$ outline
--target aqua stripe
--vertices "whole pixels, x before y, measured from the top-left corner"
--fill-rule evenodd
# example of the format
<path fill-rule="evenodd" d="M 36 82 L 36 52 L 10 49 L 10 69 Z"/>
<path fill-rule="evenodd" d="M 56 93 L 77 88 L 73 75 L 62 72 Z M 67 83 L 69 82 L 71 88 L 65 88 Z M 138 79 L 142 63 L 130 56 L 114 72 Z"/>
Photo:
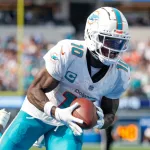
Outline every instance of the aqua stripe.
<path fill-rule="evenodd" d="M 117 22 L 117 28 L 118 30 L 122 30 L 122 20 L 121 15 L 119 11 L 117 9 L 113 8 L 114 11 L 116 16 Z"/>
<path fill-rule="evenodd" d="M 127 69 L 123 66 L 119 64 L 117 64 L 117 69 L 122 69 L 127 72 L 128 72 L 128 69 Z"/>
<path fill-rule="evenodd" d="M 118 62 L 123 65 L 127 68 L 129 67 L 128 64 L 127 64 L 124 62 L 120 60 Z"/>

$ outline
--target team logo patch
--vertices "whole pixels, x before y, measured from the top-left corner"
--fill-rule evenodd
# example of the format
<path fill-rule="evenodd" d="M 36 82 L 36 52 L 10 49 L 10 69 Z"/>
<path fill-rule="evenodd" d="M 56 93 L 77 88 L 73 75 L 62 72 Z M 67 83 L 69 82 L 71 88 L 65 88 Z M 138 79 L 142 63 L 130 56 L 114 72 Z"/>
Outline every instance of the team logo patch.
<path fill-rule="evenodd" d="M 77 76 L 77 74 L 70 71 L 67 71 L 65 75 L 65 77 L 69 82 L 73 83 L 75 80 Z"/>
<path fill-rule="evenodd" d="M 95 86 L 91 85 L 87 88 L 91 91 L 95 88 L 93 87 Z"/>
<path fill-rule="evenodd" d="M 57 54 L 58 53 L 52 53 L 50 57 L 51 57 L 50 60 L 54 62 L 58 60 L 59 60 Z"/>
<path fill-rule="evenodd" d="M 99 18 L 99 11 L 96 11 L 94 12 L 90 15 L 88 19 L 88 23 L 91 24 L 95 23 Z"/>

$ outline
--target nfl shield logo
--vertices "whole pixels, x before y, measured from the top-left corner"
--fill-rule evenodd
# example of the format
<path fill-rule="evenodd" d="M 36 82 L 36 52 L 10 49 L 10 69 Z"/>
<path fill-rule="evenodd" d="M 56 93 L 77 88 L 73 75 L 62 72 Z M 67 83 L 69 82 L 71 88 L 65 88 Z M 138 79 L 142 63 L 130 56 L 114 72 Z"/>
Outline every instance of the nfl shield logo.
<path fill-rule="evenodd" d="M 94 86 L 91 85 L 87 88 L 91 91 L 94 89 Z"/>

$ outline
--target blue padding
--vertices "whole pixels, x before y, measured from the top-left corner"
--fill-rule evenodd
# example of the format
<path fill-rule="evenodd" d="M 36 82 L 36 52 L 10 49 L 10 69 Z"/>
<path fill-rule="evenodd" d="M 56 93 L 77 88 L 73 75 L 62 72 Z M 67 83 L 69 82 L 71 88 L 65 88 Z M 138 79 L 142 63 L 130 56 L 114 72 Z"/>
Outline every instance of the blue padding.
<path fill-rule="evenodd" d="M 24 100 L 24 96 L 0 96 L 0 108 L 20 108 Z"/>
<path fill-rule="evenodd" d="M 91 132 L 93 131 L 89 132 L 85 132 L 83 137 L 83 141 L 86 143 L 100 143 L 101 141 L 101 135 L 98 133 L 93 132 L 95 131 Z"/>

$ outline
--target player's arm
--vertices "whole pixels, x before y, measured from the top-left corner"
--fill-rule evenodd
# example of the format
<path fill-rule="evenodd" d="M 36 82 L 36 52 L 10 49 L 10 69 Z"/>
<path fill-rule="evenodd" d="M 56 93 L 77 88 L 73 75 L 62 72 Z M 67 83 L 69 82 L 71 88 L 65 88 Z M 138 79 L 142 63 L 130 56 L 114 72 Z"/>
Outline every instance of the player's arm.
<path fill-rule="evenodd" d="M 39 71 L 39 72 L 35 77 L 34 81 L 33 82 L 30 86 L 27 92 L 27 97 L 30 103 L 31 103 L 40 110 L 43 111 L 44 111 L 44 107 L 47 102 L 49 102 L 49 100 L 46 95 L 45 93 L 48 92 L 52 91 L 55 87 L 56 88 L 59 83 L 59 81 L 58 81 L 51 76 L 46 69 L 47 68 L 44 68 Z"/>
<path fill-rule="evenodd" d="M 119 99 L 111 99 L 104 96 L 103 95 L 100 106 L 103 111 L 104 117 L 104 124 L 102 128 L 103 129 L 107 128 L 113 123 L 115 116 L 117 110 L 119 105 Z"/>
<path fill-rule="evenodd" d="M 52 91 L 55 87 L 56 88 L 59 83 L 59 82 L 50 75 L 44 67 L 36 76 L 35 79 L 31 85 L 30 86 L 27 92 L 27 96 L 30 103 L 31 103 L 40 110 L 45 112 L 47 115 L 52 116 L 57 120 L 65 124 L 70 127 L 75 135 L 81 135 L 82 133 L 82 129 L 76 124 L 74 123 L 82 123 L 84 122 L 80 119 L 76 118 L 72 116 L 72 111 L 78 107 L 80 105 L 76 103 L 75 104 L 69 107 L 62 109 L 59 108 L 54 105 L 47 97 L 45 93 L 48 92 Z"/>

